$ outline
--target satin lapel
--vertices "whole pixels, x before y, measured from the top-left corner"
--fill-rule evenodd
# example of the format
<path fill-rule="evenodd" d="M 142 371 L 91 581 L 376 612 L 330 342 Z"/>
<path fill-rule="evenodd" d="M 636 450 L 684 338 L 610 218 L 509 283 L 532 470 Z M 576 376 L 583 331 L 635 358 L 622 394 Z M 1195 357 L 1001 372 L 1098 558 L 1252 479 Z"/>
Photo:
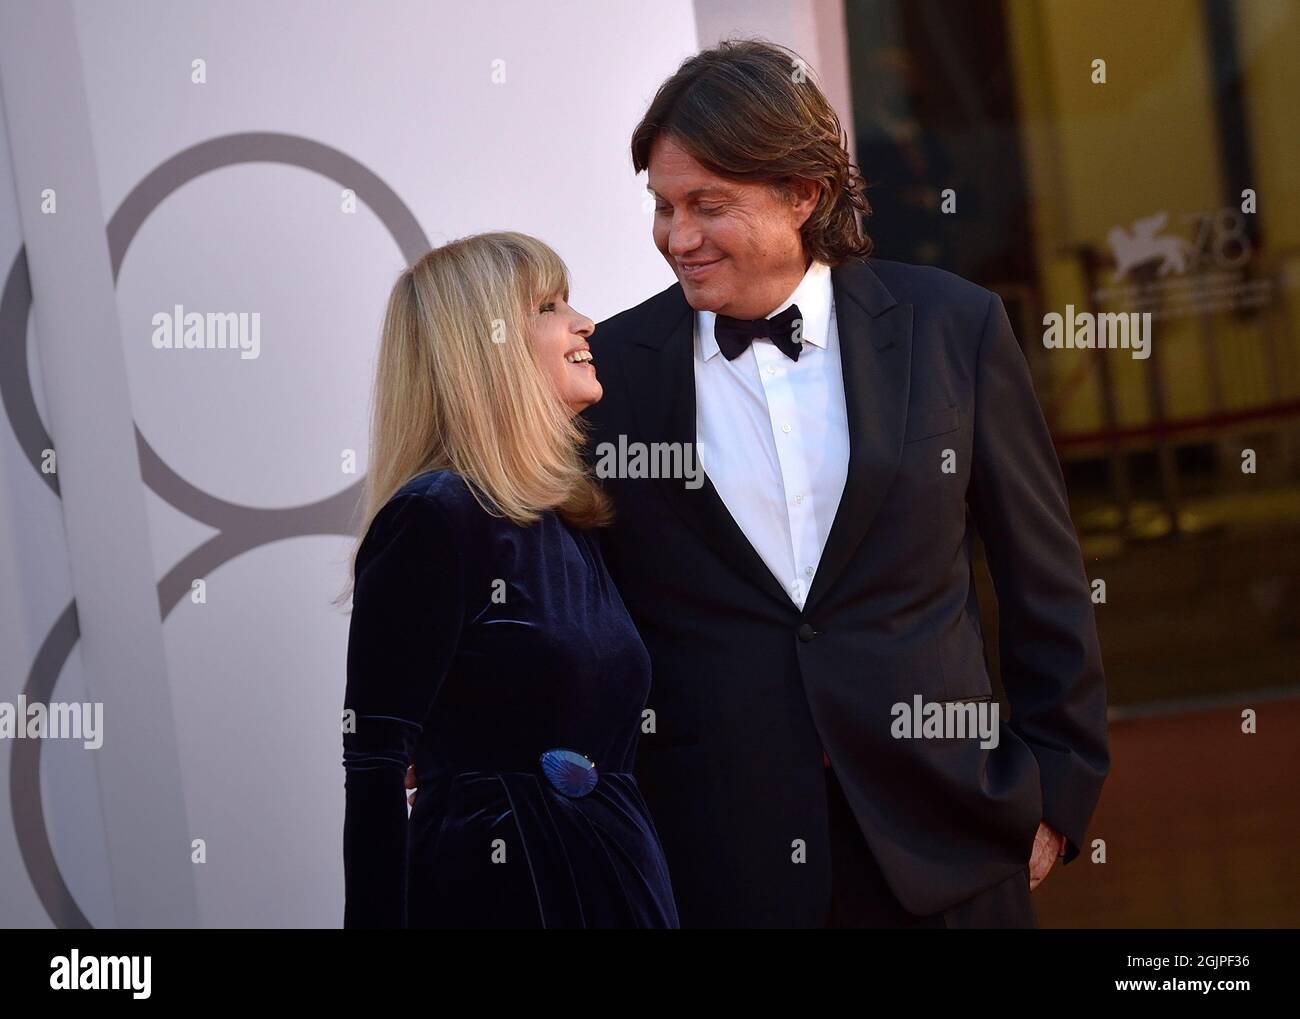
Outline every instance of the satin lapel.
<path fill-rule="evenodd" d="M 850 452 L 846 484 L 803 611 L 805 616 L 811 614 L 845 568 L 880 507 L 900 461 L 909 397 L 913 305 L 898 303 L 865 261 L 848 262 L 831 270 L 845 393 Z"/>
<path fill-rule="evenodd" d="M 644 332 L 632 344 L 628 354 L 629 383 L 634 411 L 641 434 L 632 438 L 646 442 L 672 442 L 688 444 L 696 461 L 696 412 L 694 362 L 694 315 L 679 286 L 672 288 L 658 312 L 647 321 Z M 700 488 L 688 489 L 684 479 L 647 479 L 640 484 L 656 486 L 681 517 L 712 547 L 718 550 L 743 576 L 786 608 L 796 608 L 729 512 L 710 479 L 704 474 Z"/>

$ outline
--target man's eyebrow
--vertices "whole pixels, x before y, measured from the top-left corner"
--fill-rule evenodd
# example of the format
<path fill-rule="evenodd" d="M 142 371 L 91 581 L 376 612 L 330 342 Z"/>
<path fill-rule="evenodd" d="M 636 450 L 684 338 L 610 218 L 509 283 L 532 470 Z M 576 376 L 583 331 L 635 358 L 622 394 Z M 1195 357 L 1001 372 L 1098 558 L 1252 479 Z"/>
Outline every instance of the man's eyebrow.
<path fill-rule="evenodd" d="M 711 185 L 694 189 L 686 194 L 686 200 L 708 195 L 714 195 L 726 197 L 730 195 L 730 192 L 724 188 L 716 185 Z M 653 187 L 647 186 L 647 190 L 656 198 L 660 197 Z"/>

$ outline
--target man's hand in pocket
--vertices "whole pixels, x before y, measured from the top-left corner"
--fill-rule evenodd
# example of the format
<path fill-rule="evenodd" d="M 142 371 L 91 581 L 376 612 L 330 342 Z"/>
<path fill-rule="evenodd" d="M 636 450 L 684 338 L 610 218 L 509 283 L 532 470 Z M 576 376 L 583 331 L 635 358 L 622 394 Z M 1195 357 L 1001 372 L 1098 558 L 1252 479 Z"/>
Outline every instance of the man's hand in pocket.
<path fill-rule="evenodd" d="M 1031 892 L 1035 889 L 1050 872 L 1058 856 L 1064 854 L 1065 838 L 1044 822 L 1040 822 L 1036 835 L 1028 867 Z M 412 780 L 408 778 L 408 784 Z"/>

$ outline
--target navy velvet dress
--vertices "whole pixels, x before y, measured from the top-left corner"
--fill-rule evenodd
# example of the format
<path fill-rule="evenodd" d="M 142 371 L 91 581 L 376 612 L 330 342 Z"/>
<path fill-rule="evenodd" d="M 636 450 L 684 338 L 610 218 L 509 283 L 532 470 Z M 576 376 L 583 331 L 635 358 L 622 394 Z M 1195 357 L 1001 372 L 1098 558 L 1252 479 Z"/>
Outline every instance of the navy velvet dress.
<path fill-rule="evenodd" d="M 343 740 L 345 776 L 345 927 L 678 927 L 678 920 L 661 843 L 631 771 L 650 682 L 649 657 L 603 564 L 595 533 L 570 527 L 551 511 L 527 528 L 486 513 L 459 474 L 434 470 L 409 481 L 377 514 L 358 552 L 348 651 Z M 589 791 L 549 780 L 538 761 L 555 748 L 577 751 L 595 762 L 597 781 Z M 408 820 L 404 776 L 413 758 L 419 792 Z"/>

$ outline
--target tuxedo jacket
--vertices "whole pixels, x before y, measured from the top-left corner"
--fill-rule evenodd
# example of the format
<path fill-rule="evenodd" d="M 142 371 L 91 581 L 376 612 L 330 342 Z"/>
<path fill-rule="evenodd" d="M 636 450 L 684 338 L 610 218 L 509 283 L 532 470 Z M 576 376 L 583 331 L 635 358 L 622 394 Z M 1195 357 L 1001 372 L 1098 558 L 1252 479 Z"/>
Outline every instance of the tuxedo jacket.
<path fill-rule="evenodd" d="M 1108 767 L 1104 677 L 1089 588 L 1055 450 L 1004 305 L 997 294 L 941 269 L 875 259 L 850 261 L 831 270 L 851 449 L 846 484 L 803 609 L 794 603 L 741 531 L 709 480 L 694 488 L 681 478 L 606 477 L 616 520 L 601 533 L 605 559 L 652 659 L 652 683 L 634 770 L 663 841 L 682 926 L 822 926 L 829 906 L 831 881 L 823 752 L 827 755 L 887 883 L 905 909 L 921 916 L 941 911 L 1004 880 L 1027 864 L 1040 819 L 1067 837 L 1066 864 L 1078 855 Z M 695 443 L 694 313 L 677 284 L 600 324 L 589 341 L 605 396 L 585 412 L 593 466 L 604 443 Z M 984 747 L 978 738 L 898 738 L 895 705 L 957 701 L 994 702 L 972 569 L 972 544 L 979 535 L 997 595 L 1001 682 L 1010 710 L 1001 712 L 997 747 Z"/>

